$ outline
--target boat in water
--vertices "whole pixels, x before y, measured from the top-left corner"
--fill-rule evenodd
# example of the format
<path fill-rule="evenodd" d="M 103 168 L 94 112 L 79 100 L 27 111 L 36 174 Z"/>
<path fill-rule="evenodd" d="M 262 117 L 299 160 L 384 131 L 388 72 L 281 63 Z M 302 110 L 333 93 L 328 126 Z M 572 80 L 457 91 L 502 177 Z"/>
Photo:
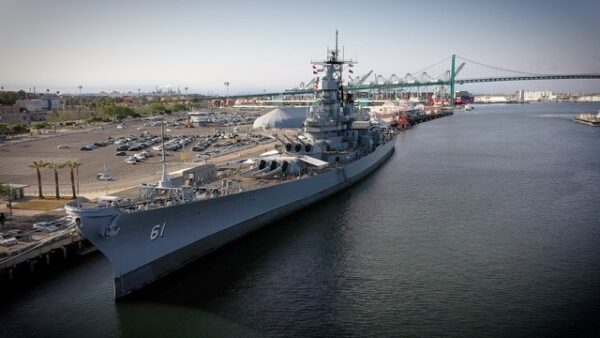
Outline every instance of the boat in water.
<path fill-rule="evenodd" d="M 328 51 L 326 61 L 312 63 L 323 67 L 324 76 L 319 79 L 315 104 L 308 110 L 302 131 L 295 135 L 276 135 L 281 147 L 254 158 L 239 161 L 224 168 L 217 168 L 211 164 L 204 164 L 184 171 L 180 181 L 172 180 L 168 174 L 163 150 L 163 174 L 158 184 L 143 184 L 136 199 L 115 200 L 108 203 L 83 203 L 75 201 L 65 205 L 66 212 L 72 216 L 79 232 L 111 261 L 113 269 L 115 298 L 123 297 L 196 259 L 273 221 L 297 211 L 348 187 L 375 170 L 393 153 L 397 133 L 393 128 L 370 120 L 367 110 L 355 107 L 353 95 L 344 91 L 342 79 L 345 66 L 355 62 L 340 58 L 336 31 L 336 48 Z"/>
<path fill-rule="evenodd" d="M 594 115 L 593 113 L 584 113 L 577 115 L 574 119 L 574 121 L 584 124 L 592 126 L 600 126 L 600 110 L 598 113 Z"/>

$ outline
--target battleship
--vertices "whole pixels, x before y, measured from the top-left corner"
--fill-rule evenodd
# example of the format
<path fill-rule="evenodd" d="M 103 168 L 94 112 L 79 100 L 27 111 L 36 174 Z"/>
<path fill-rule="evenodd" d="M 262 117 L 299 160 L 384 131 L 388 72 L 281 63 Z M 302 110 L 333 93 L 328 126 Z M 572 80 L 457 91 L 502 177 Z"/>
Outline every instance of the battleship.
<path fill-rule="evenodd" d="M 163 149 L 162 176 L 157 184 L 143 184 L 139 190 L 139 196 L 134 199 L 116 199 L 94 203 L 74 201 L 64 207 L 73 219 L 79 232 L 111 261 L 113 269 L 115 299 L 123 297 L 176 270 L 190 262 L 272 222 L 317 202 L 351 185 L 377 169 L 394 151 L 396 131 L 388 126 L 371 120 L 366 110 L 354 105 L 353 94 L 344 92 L 343 79 L 344 68 L 352 66 L 356 61 L 342 59 L 338 47 L 338 35 L 336 31 L 335 49 L 327 49 L 327 59 L 312 64 L 323 73 L 315 90 L 315 102 L 308 110 L 302 129 L 293 135 L 276 135 L 281 147 L 256 157 L 243 160 L 224 168 L 215 169 L 213 164 L 200 165 L 198 170 L 183 173 L 182 183 L 168 177 Z"/>

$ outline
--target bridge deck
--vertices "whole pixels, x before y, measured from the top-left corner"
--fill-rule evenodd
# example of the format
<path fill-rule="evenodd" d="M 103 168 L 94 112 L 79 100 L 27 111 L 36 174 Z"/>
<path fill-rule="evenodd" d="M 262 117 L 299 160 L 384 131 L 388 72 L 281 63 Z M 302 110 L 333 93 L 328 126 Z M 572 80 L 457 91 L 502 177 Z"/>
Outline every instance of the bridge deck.
<path fill-rule="evenodd" d="M 558 74 L 536 75 L 517 76 L 507 77 L 488 77 L 482 78 L 460 79 L 455 80 L 456 84 L 477 83 L 511 81 L 547 80 L 591 79 L 600 79 L 600 74 L 595 73 L 591 74 Z M 352 87 L 348 86 L 343 89 L 347 92 L 357 92 L 373 90 L 380 90 L 400 88 L 420 87 L 446 85 L 450 85 L 450 81 L 445 81 L 440 80 L 429 82 L 405 82 L 378 84 Z M 270 97 L 285 95 L 294 95 L 311 94 L 315 91 L 312 89 L 304 89 L 300 90 L 291 90 L 279 92 L 232 95 L 228 96 L 231 98 Z"/>

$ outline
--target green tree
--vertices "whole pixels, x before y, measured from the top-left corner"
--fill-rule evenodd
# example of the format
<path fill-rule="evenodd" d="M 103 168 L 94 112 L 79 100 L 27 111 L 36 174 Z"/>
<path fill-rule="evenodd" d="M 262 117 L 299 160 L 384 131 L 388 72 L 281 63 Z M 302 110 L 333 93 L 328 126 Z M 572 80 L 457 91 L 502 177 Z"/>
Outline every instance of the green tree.
<path fill-rule="evenodd" d="M 132 109 L 128 107 L 119 105 L 115 105 L 114 103 L 110 103 L 105 105 L 100 109 L 102 113 L 112 118 L 117 121 L 121 121 L 123 119 L 127 117 L 137 117 L 141 116 Z"/>
<path fill-rule="evenodd" d="M 31 125 L 31 128 L 38 130 L 42 129 L 46 129 L 50 127 L 50 124 L 46 122 L 39 122 Z"/>
<path fill-rule="evenodd" d="M 16 103 L 16 100 L 20 99 L 19 98 L 18 93 L 13 91 L 4 91 L 0 92 L 0 104 L 7 105 L 12 105 Z"/>
<path fill-rule="evenodd" d="M 10 134 L 10 129 L 8 125 L 6 124 L 0 124 L 0 135 L 6 135 Z"/>
<path fill-rule="evenodd" d="M 10 188 L 8 184 L 0 182 L 0 196 L 7 196 L 9 194 L 10 190 Z"/>
<path fill-rule="evenodd" d="M 151 105 L 151 111 L 154 113 L 164 113 L 164 112 L 166 109 L 165 105 L 162 103 L 154 103 L 152 104 Z"/>
<path fill-rule="evenodd" d="M 0 196 L 7 196 L 8 198 L 8 203 L 9 215 L 12 215 L 12 196 L 10 196 L 11 190 L 9 185 L 4 183 L 1 183 L 0 181 Z"/>
<path fill-rule="evenodd" d="M 14 124 L 9 126 L 9 130 L 10 134 L 18 134 L 30 132 L 27 126 L 23 124 Z"/>
<path fill-rule="evenodd" d="M 76 169 L 82 165 L 82 163 L 76 160 L 69 160 L 64 163 L 64 166 L 70 168 L 70 177 L 72 188 L 72 199 L 76 199 L 77 195 L 75 186 L 74 169 Z"/>
<path fill-rule="evenodd" d="M 44 197 L 42 191 L 42 185 L 41 174 L 40 169 L 48 166 L 48 163 L 40 160 L 41 161 L 35 161 L 31 164 L 28 167 L 36 170 L 38 185 L 38 191 L 39 197 L 40 199 L 44 199 Z"/>
<path fill-rule="evenodd" d="M 57 200 L 60 199 L 59 183 L 58 174 L 58 169 L 62 169 L 65 165 L 62 163 L 52 161 L 48 163 L 47 167 L 51 168 L 54 172 L 55 186 L 55 195 Z"/>
<path fill-rule="evenodd" d="M 174 104 L 174 105 L 172 110 L 177 112 L 179 111 L 183 111 L 188 110 L 188 108 L 185 104 L 179 103 Z"/>

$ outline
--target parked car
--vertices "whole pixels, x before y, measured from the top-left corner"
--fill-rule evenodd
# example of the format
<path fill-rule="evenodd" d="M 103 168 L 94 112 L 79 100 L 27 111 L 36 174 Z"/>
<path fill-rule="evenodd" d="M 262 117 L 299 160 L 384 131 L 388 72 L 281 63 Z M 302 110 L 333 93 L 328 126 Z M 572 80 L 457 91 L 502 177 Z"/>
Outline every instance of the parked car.
<path fill-rule="evenodd" d="M 91 151 L 95 149 L 95 148 L 93 144 L 87 144 L 89 145 L 85 145 L 80 148 L 80 151 Z"/>
<path fill-rule="evenodd" d="M 138 161 L 134 156 L 132 156 L 128 157 L 125 161 L 126 163 L 135 165 Z"/>
<path fill-rule="evenodd" d="M 70 146 L 65 144 L 61 144 L 56 147 L 59 149 L 69 149 L 70 147 Z"/>
<path fill-rule="evenodd" d="M 113 177 L 109 174 L 111 173 L 105 172 L 98 172 L 96 176 L 97 180 L 104 181 L 109 181 L 113 180 Z"/>
<path fill-rule="evenodd" d="M 115 155 L 116 156 L 127 156 L 127 153 L 124 151 L 118 151 L 120 152 L 116 152 Z"/>
<path fill-rule="evenodd" d="M 28 241 L 32 238 L 31 237 L 30 233 L 19 229 L 14 229 L 6 231 L 5 235 L 10 236 L 8 237 L 13 237 L 17 239 L 17 241 Z"/>
<path fill-rule="evenodd" d="M 16 238 L 12 236 L 5 234 L 0 234 L 0 245 L 7 246 L 11 246 L 17 244 L 18 242 Z"/>
<path fill-rule="evenodd" d="M 73 218 L 70 216 L 64 216 L 64 217 L 51 221 L 50 223 L 60 229 L 65 228 L 70 224 L 73 222 Z"/>
<path fill-rule="evenodd" d="M 54 224 L 50 222 L 42 221 L 44 222 L 38 222 L 33 224 L 33 229 L 36 230 L 46 233 L 54 232 L 58 230 L 58 227 Z"/>

